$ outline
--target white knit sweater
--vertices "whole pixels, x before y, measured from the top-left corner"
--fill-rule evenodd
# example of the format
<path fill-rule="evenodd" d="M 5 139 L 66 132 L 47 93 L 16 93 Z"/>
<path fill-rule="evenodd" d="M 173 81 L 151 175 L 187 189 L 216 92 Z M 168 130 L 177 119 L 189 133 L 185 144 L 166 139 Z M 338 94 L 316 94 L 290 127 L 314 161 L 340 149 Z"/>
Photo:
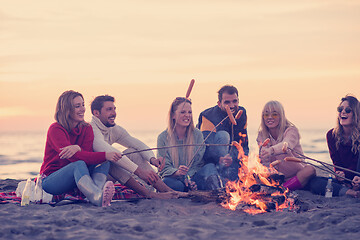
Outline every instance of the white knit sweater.
<path fill-rule="evenodd" d="M 136 150 L 140 150 L 150 148 L 139 140 L 133 137 L 123 128 L 118 125 L 111 127 L 106 127 L 96 116 L 92 116 L 91 124 L 93 129 L 94 135 L 94 140 L 93 147 L 94 151 L 99 152 L 121 152 L 112 146 L 113 143 L 117 143 L 127 148 L 132 148 Z M 117 163 L 118 165 L 132 173 L 136 170 L 138 166 L 127 157 L 123 156 Z M 140 152 L 141 156 L 148 161 L 155 156 L 152 151 L 143 151 L 145 152 Z"/>

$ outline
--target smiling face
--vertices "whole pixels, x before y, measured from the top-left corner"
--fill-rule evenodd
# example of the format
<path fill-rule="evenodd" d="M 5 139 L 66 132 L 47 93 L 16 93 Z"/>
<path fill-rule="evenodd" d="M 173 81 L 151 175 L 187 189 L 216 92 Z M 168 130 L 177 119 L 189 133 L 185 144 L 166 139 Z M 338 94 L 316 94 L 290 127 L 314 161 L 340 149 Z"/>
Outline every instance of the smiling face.
<path fill-rule="evenodd" d="M 108 127 L 111 127 L 115 125 L 116 112 L 116 108 L 114 102 L 110 101 L 105 101 L 103 104 L 103 106 L 100 111 L 96 110 L 93 111 L 94 116 L 98 117 L 103 124 Z"/>
<path fill-rule="evenodd" d="M 220 101 L 218 101 L 218 105 L 222 110 L 222 111 L 226 112 L 226 106 L 229 106 L 230 109 L 233 114 L 236 114 L 238 110 L 239 103 L 239 99 L 236 93 L 232 94 L 230 94 L 226 92 L 225 91 L 222 95 L 221 103 Z"/>
<path fill-rule="evenodd" d="M 265 110 L 263 114 L 263 119 L 266 127 L 267 126 L 269 129 L 273 129 L 278 127 L 279 126 L 280 118 L 280 114 L 275 110 L 267 109 L 269 110 Z"/>
<path fill-rule="evenodd" d="M 71 111 L 70 115 L 70 119 L 74 126 L 75 126 L 79 123 L 84 121 L 84 116 L 85 110 L 84 101 L 82 97 L 80 96 L 76 96 L 72 101 L 73 110 Z"/>
<path fill-rule="evenodd" d="M 345 126 L 351 126 L 353 123 L 353 111 L 349 105 L 349 103 L 348 101 L 344 101 L 339 105 L 338 110 L 339 114 L 338 116 L 340 125 Z"/>
<path fill-rule="evenodd" d="M 173 121 L 176 121 L 176 125 L 179 126 L 185 127 L 189 126 L 192 121 L 192 111 L 191 104 L 188 102 L 183 102 L 178 105 L 172 117 Z"/>

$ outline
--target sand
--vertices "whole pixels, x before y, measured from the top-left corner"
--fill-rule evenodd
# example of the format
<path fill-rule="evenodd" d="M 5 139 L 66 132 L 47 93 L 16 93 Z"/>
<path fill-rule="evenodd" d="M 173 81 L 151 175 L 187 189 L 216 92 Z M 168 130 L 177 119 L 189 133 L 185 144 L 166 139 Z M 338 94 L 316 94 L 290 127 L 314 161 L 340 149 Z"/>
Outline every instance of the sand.
<path fill-rule="evenodd" d="M 24 207 L 14 203 L 0 204 L 0 239 L 183 239 L 320 239 L 360 239 L 360 200 L 346 197 L 336 197 L 329 199 L 303 191 L 297 191 L 300 209 L 296 212 L 271 212 L 254 215 L 250 215 L 241 211 L 232 211 L 224 208 L 213 202 L 207 203 L 200 203 L 194 202 L 189 199 L 174 199 L 170 200 L 144 199 L 133 202 L 127 201 L 117 201 L 107 208 L 96 207 L 88 203 L 67 204 L 54 207 L 47 204 L 35 204 Z M 0 192 L 15 191 L 18 180 L 7 179 L 0 181 Z"/>

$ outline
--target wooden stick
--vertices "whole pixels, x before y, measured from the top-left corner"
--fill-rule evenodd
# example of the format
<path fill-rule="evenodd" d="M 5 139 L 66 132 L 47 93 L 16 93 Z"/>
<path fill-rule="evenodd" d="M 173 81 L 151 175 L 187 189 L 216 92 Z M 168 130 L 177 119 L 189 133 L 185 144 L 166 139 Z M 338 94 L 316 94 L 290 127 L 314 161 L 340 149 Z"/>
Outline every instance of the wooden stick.
<path fill-rule="evenodd" d="M 232 146 L 232 144 L 206 144 L 202 143 L 204 144 L 185 144 L 169 146 L 158 147 L 145 149 L 137 150 L 131 152 L 123 153 L 122 154 L 123 156 L 130 155 L 130 154 L 142 152 L 147 151 L 157 150 L 161 149 L 165 149 L 177 147 L 197 146 Z"/>
<path fill-rule="evenodd" d="M 325 166 L 324 167 L 326 168 L 320 168 L 322 167 L 307 162 L 302 159 L 301 159 L 294 157 L 287 157 L 283 160 L 288 161 L 299 162 L 311 165 L 317 168 L 327 172 L 336 176 L 339 178 L 341 178 L 347 181 L 351 182 L 353 181 L 349 179 L 341 176 L 339 175 L 334 171 L 330 169 Z"/>
<path fill-rule="evenodd" d="M 300 156 L 307 159 L 320 163 L 320 164 L 324 164 L 328 166 L 334 167 L 345 171 L 353 173 L 360 176 L 360 173 L 356 171 L 339 166 L 331 164 L 318 160 L 308 157 L 300 153 L 299 153 L 293 149 L 289 147 L 287 148 L 289 149 Z"/>
<path fill-rule="evenodd" d="M 229 116 L 227 116 L 221 120 L 212 130 L 203 141 L 202 144 L 204 144 L 207 139 L 208 139 L 212 132 L 213 133 L 216 129 L 216 128 L 226 120 Z M 192 164 L 197 153 L 199 152 L 200 148 L 198 148 L 193 157 L 190 161 L 188 165 L 187 163 L 187 167 L 190 167 Z"/>

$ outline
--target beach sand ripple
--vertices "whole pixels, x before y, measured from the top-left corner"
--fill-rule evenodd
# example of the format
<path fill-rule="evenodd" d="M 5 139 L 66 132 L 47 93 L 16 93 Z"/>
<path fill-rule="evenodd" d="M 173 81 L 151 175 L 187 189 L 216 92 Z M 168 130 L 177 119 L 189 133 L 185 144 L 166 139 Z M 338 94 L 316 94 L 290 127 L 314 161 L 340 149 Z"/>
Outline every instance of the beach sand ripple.
<path fill-rule="evenodd" d="M 104 208 L 94 206 L 88 203 L 74 204 L 67 204 L 54 207 L 45 204 L 41 205 L 32 204 L 26 207 L 11 203 L 0 205 L 0 239 L 153 239 L 249 239 L 358 239 L 360 235 L 360 200 L 345 197 L 328 199 L 321 196 L 317 196 L 305 191 L 297 191 L 300 207 L 298 212 L 272 212 L 255 215 L 250 215 L 240 211 L 233 211 L 225 209 L 215 203 L 195 203 L 188 199 L 157 200 L 153 199 L 147 199 L 136 201 L 115 201 L 110 207 Z M 17 185 L 17 180 L 0 180 L 0 191 L 14 191 Z"/>

